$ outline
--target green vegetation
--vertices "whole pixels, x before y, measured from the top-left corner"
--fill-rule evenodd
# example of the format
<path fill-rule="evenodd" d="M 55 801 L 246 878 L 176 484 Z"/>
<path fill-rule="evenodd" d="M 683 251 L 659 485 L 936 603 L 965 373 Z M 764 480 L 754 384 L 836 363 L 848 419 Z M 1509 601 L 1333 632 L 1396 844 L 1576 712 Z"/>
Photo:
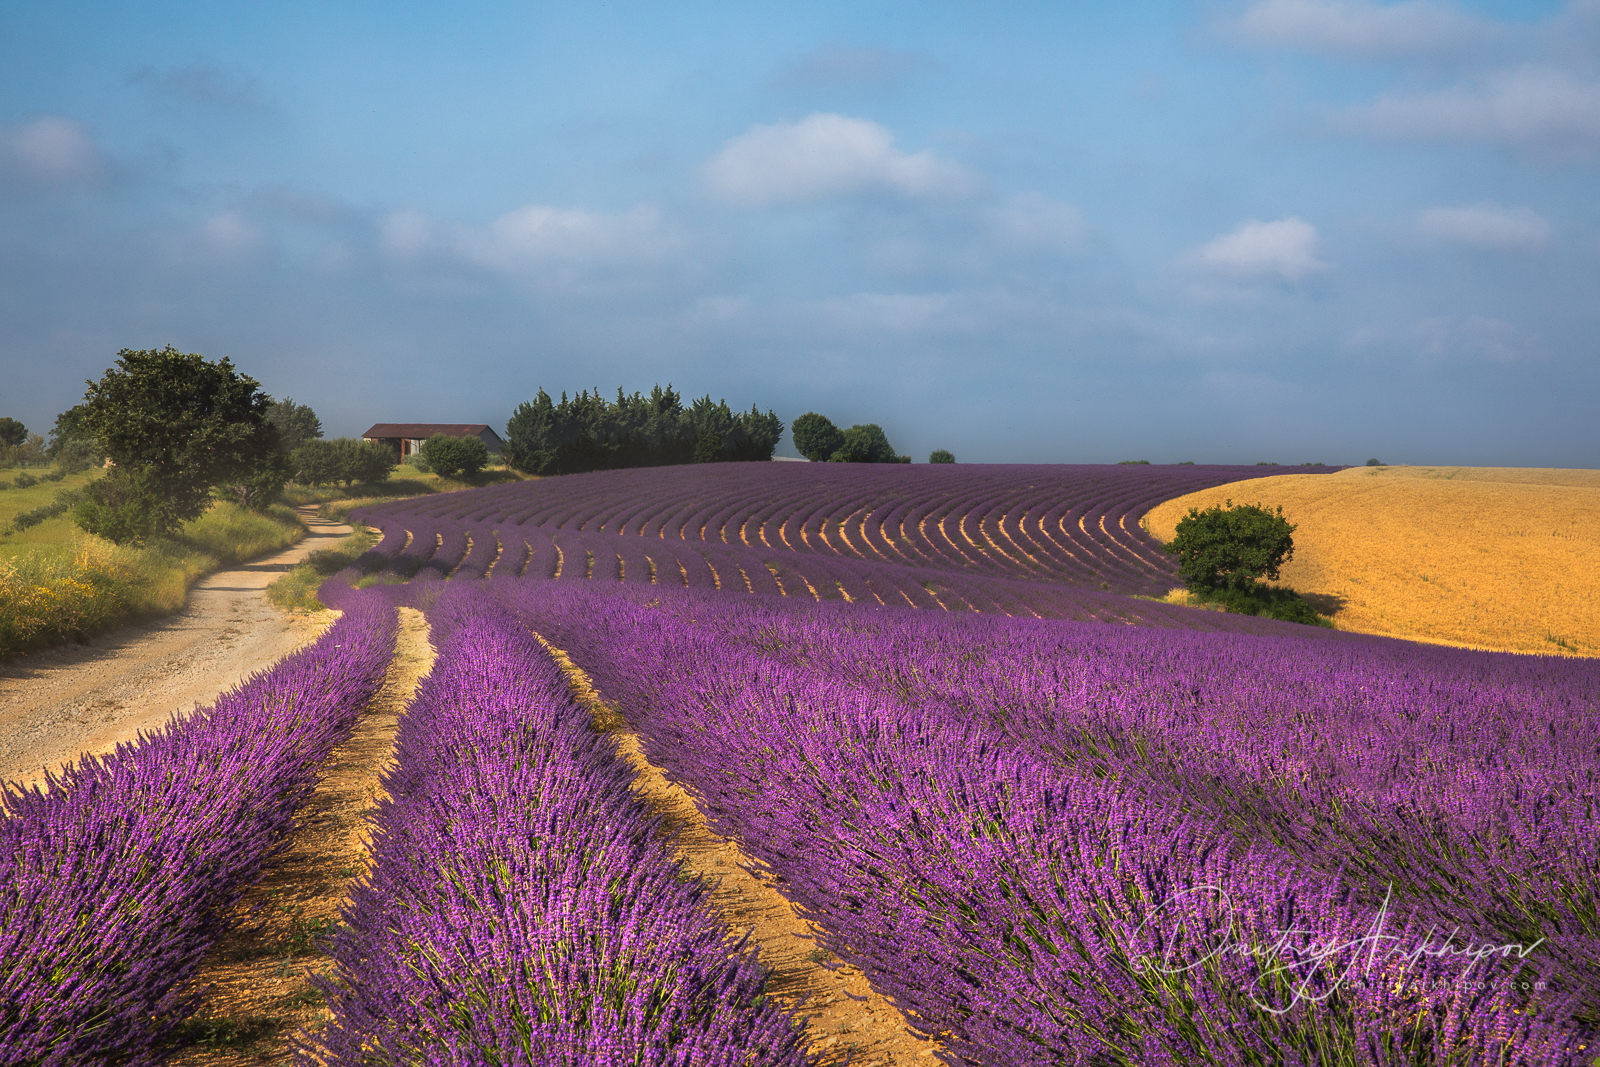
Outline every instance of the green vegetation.
<path fill-rule="evenodd" d="M 686 406 L 670 385 L 664 389 L 657 384 L 648 397 L 638 392 L 628 396 L 619 388 L 614 404 L 597 392 L 582 392 L 569 400 L 564 392 L 558 404 L 541 388 L 534 401 L 520 404 L 506 423 L 506 460 L 519 471 L 539 476 L 595 470 L 682 464 L 693 462 L 769 460 L 786 427 L 771 410 L 763 414 L 754 405 L 748 413 L 734 413 L 724 400 L 713 402 L 708 394 Z"/>
<path fill-rule="evenodd" d="M 814 412 L 808 412 L 794 421 L 795 446 L 805 458 L 814 462 L 824 461 L 862 463 L 910 463 L 910 457 L 896 453 L 878 424 L 858 424 L 841 431 L 827 417 Z M 953 456 L 947 462 L 955 462 Z"/>
<path fill-rule="evenodd" d="M 0 445 L 7 446 L 16 446 L 24 444 L 29 436 L 26 426 L 18 420 L 8 417 L 0 417 Z"/>
<path fill-rule="evenodd" d="M 394 451 L 383 445 L 354 438 L 338 438 L 331 440 L 312 440 L 298 446 L 289 457 L 296 484 L 315 487 L 341 483 L 347 487 L 358 483 L 375 484 L 387 480 L 398 465 Z"/>
<path fill-rule="evenodd" d="M 950 451 L 943 449 L 937 449 L 930 453 L 928 462 L 931 464 L 952 464 L 956 462 L 954 455 Z"/>
<path fill-rule="evenodd" d="M 444 478 L 471 477 L 477 474 L 488 464 L 490 457 L 487 447 L 482 440 L 476 437 L 460 437 L 437 433 L 430 438 L 422 445 L 421 452 L 433 472 Z M 721 439 L 717 437 L 717 449 L 721 450 Z"/>
<path fill-rule="evenodd" d="M 1119 461 L 1118 465 L 1150 465 L 1150 461 L 1146 459 L 1140 460 L 1131 460 Z"/>
<path fill-rule="evenodd" d="M 1387 466 L 1376 458 L 1370 458 L 1366 461 L 1365 466 L 1372 467 L 1376 467 Z"/>
<path fill-rule="evenodd" d="M 803 457 L 814 462 L 827 461 L 843 443 L 843 434 L 826 416 L 813 412 L 807 412 L 795 420 L 792 427 L 794 444 Z"/>
<path fill-rule="evenodd" d="M 0 495 L 0 518 L 8 531 L 0 545 L 0 655 L 9 655 L 68 639 L 82 639 L 134 618 L 174 611 L 183 605 L 189 585 L 206 572 L 292 545 L 304 536 L 304 528 L 290 509 L 276 506 L 265 513 L 248 510 L 229 502 L 217 502 L 196 520 L 183 524 L 172 536 L 149 539 L 143 546 L 118 545 L 80 531 L 60 513 L 18 529 L 18 516 L 50 504 L 58 491 L 53 485 L 41 484 Z M 64 476 L 62 495 L 80 492 L 103 476 L 97 471 Z"/>
<path fill-rule="evenodd" d="M 252 377 L 238 373 L 227 358 L 212 363 L 196 353 L 180 353 L 170 345 L 160 350 L 120 350 L 116 366 L 88 387 L 79 422 L 116 464 L 109 473 L 86 488 L 86 498 L 73 508 L 78 526 L 118 543 L 140 544 L 176 533 L 184 523 L 198 519 L 209 507 L 213 488 L 225 484 L 241 504 L 261 510 L 273 503 L 288 477 L 287 463 L 277 446 L 277 432 L 264 416 L 272 403 Z"/>
<path fill-rule="evenodd" d="M 1222 506 L 1205 509 L 1191 508 L 1187 516 L 1178 522 L 1173 539 L 1164 548 L 1179 559 L 1178 571 L 1193 599 L 1221 606 L 1229 612 L 1261 616 L 1305 624 L 1331 626 L 1331 621 L 1320 616 L 1290 588 L 1260 585 L 1259 578 L 1278 580 L 1282 564 L 1293 558 L 1293 532 L 1297 527 L 1284 519 L 1281 507 L 1270 512 L 1259 504 L 1234 506 L 1230 499 Z"/>
<path fill-rule="evenodd" d="M 280 608 L 293 611 L 324 611 L 326 606 L 316 599 L 316 591 L 327 577 L 353 564 L 375 541 L 375 535 L 365 528 L 360 528 L 339 541 L 333 548 L 313 552 L 301 563 L 269 585 L 266 592 L 269 600 Z"/>
<path fill-rule="evenodd" d="M 265 419 L 277 431 L 280 449 L 287 454 L 292 454 L 294 450 L 311 441 L 322 438 L 323 432 L 319 418 L 309 406 L 298 404 L 290 397 L 280 401 L 274 401 L 267 409 Z"/>

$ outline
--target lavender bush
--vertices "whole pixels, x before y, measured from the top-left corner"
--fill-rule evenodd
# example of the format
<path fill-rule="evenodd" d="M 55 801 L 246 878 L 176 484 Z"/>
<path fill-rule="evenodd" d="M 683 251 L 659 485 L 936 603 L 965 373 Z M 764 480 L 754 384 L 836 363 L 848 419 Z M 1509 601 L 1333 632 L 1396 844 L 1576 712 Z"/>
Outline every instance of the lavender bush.
<path fill-rule="evenodd" d="M 788 895 L 829 933 L 830 945 L 944 1042 L 950 1063 L 1588 1063 L 1600 987 L 1596 886 L 1600 881 L 1600 821 L 1592 805 L 1562 805 L 1560 797 L 1597 795 L 1599 674 L 1592 664 L 1544 663 L 1376 641 L 1347 645 L 939 617 L 678 594 L 597 596 L 591 586 L 499 585 L 527 620 L 572 651 L 609 695 L 622 698 L 657 761 L 700 797 L 712 821 L 770 864 Z"/>
<path fill-rule="evenodd" d="M 40 788 L 4 787 L 0 800 L 0 1060 L 7 1064 L 157 1063 L 171 1051 L 177 1029 L 193 1011 L 203 993 L 191 984 L 204 955 L 227 927 L 234 904 L 288 840 L 297 811 L 316 785 L 319 764 L 346 735 L 382 682 L 396 633 L 395 610 L 375 601 L 353 606 L 317 643 L 228 692 L 212 706 L 101 757 L 86 756 Z"/>
<path fill-rule="evenodd" d="M 683 879 L 668 841 L 630 790 L 631 772 L 568 694 L 565 677 L 546 651 L 480 592 L 456 586 L 437 599 L 430 614 L 440 655 L 399 728 L 396 766 L 384 779 L 388 795 L 375 815 L 373 867 L 345 910 L 345 925 L 331 943 L 337 977 L 324 985 L 336 1021 L 303 1051 L 308 1062 L 357 1065 L 380 1063 L 677 1065 L 802 1064 L 809 1062 L 793 1019 L 765 997 L 757 959 L 711 912 L 702 885 Z"/>

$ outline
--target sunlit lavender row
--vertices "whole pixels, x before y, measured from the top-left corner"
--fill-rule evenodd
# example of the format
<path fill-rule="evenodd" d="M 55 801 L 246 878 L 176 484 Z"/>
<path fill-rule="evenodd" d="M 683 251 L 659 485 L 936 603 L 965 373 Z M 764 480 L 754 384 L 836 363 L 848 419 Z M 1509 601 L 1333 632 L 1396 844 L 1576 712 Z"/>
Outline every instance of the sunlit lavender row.
<path fill-rule="evenodd" d="M 315 786 L 321 764 L 379 688 L 393 648 L 397 624 L 394 609 L 375 600 L 347 606 L 346 614 L 313 645 L 224 695 L 215 704 L 105 757 L 85 757 L 41 788 L 22 791 L 7 785 L 0 820 L 0 1063 L 13 1064 L 156 1063 L 169 1054 L 175 1031 L 197 1006 L 200 992 L 191 986 L 203 957 L 228 925 L 233 905 L 287 841 L 297 811 Z"/>
<path fill-rule="evenodd" d="M 308 1062 L 356 1065 L 377 1063 L 667 1065 L 805 1064 L 802 1034 L 788 1014 L 766 999 L 756 959 L 711 912 L 703 887 L 682 877 L 667 839 L 629 789 L 632 771 L 569 695 L 565 676 L 548 653 L 483 592 L 457 586 L 428 613 L 439 655 L 399 728 L 396 766 L 383 781 L 388 794 L 375 815 L 372 871 L 354 892 L 332 947 L 337 977 L 324 985 L 335 1020 L 305 1051 Z"/>
<path fill-rule="evenodd" d="M 786 894 L 826 929 L 832 949 L 859 966 L 959 1063 L 1590 1064 L 1600 1001 L 1600 812 L 1600 674 L 1595 665 L 1433 649 L 1377 640 L 1344 643 L 1004 620 L 546 582 L 489 583 L 528 623 L 571 652 L 642 732 L 649 756 L 692 789 L 716 825 L 770 865 Z"/>

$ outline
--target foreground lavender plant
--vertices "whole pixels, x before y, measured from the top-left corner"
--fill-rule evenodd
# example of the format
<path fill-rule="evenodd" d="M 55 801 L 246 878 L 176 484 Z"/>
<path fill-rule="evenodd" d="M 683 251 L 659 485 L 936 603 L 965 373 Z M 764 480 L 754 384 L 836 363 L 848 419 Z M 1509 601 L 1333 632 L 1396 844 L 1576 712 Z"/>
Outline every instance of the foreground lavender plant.
<path fill-rule="evenodd" d="M 7 1064 L 156 1063 L 171 1051 L 175 1031 L 196 1007 L 202 992 L 190 985 L 203 957 L 228 924 L 230 909 L 287 840 L 297 811 L 317 782 L 319 764 L 346 735 L 382 682 L 397 630 L 394 609 L 375 601 L 347 612 L 319 641 L 221 697 L 214 705 L 102 757 L 86 757 L 34 790 L 5 786 L 0 824 L 0 1062 Z"/>
<path fill-rule="evenodd" d="M 667 842 L 630 790 L 631 772 L 568 694 L 565 677 L 548 654 L 480 593 L 455 589 L 430 616 L 441 652 L 399 729 L 396 767 L 384 779 L 388 795 L 375 816 L 373 867 L 346 907 L 345 926 L 331 942 L 337 977 L 324 985 L 335 1022 L 302 1050 L 308 1061 L 355 1066 L 378 1063 L 667 1065 L 806 1064 L 801 1035 L 790 1016 L 766 999 L 756 959 L 711 912 L 701 885 L 683 879 Z"/>
<path fill-rule="evenodd" d="M 714 823 L 768 863 L 788 896 L 827 931 L 830 944 L 943 1042 L 950 1063 L 1589 1064 L 1599 999 L 1600 735 L 1596 665 L 1418 648 L 1395 642 L 1289 641 L 815 607 L 664 591 L 596 596 L 590 585 L 490 584 L 530 622 L 555 636 L 630 713 L 653 758 L 697 794 Z"/>

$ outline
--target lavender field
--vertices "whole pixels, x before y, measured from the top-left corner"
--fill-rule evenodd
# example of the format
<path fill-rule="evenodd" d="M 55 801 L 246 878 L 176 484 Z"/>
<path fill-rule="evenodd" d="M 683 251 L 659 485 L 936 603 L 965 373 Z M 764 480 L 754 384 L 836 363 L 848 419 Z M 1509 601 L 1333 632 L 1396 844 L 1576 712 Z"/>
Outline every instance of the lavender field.
<path fill-rule="evenodd" d="M 787 1064 L 845 1062 L 768 993 L 758 946 L 735 936 L 698 882 L 685 879 L 664 830 L 629 787 L 631 771 L 575 701 L 546 643 L 567 652 L 640 739 L 646 753 L 818 929 L 822 948 L 860 970 L 954 1065 L 1593 1064 L 1600 1062 L 1600 665 L 1594 661 L 1451 650 L 1184 608 L 1125 595 L 1175 583 L 1168 563 L 1138 526 L 1143 508 L 1203 484 L 1219 484 L 1257 469 L 1112 467 L 835 468 L 769 464 L 576 475 L 373 508 L 383 541 L 319 595 L 347 613 L 322 644 L 276 670 L 289 683 L 321 663 L 324 674 L 352 678 L 319 719 L 332 737 L 372 683 L 371 650 L 392 639 L 393 606 L 420 607 L 439 651 L 404 721 L 378 809 L 370 872 L 355 886 L 323 985 L 333 1021 L 300 1039 L 305 1063 Z M 177 833 L 135 832 L 118 847 L 142 872 L 127 888 L 78 841 L 108 840 L 119 811 L 146 805 L 137 782 L 170 780 L 160 739 L 67 776 L 42 793 L 6 795 L 10 861 L 17 873 L 2 899 L 10 938 L 0 1016 L 8 1063 L 155 1062 L 191 1005 L 181 960 L 158 938 L 139 893 L 199 903 L 170 937 L 214 937 L 219 906 L 268 861 L 315 753 L 261 760 L 293 767 L 270 788 L 235 766 L 237 742 L 191 730 L 196 753 L 217 752 L 190 775 L 204 796 L 241 782 L 219 817 L 201 820 L 184 789 L 168 802 Z M 134 961 L 89 968 L 122 943 L 181 961 L 165 986 Z M 259 842 L 225 865 L 200 843 L 236 835 Z M 50 885 L 49 871 L 94 871 L 74 894 Z M 80 915 L 116 917 L 84 943 Z"/>

